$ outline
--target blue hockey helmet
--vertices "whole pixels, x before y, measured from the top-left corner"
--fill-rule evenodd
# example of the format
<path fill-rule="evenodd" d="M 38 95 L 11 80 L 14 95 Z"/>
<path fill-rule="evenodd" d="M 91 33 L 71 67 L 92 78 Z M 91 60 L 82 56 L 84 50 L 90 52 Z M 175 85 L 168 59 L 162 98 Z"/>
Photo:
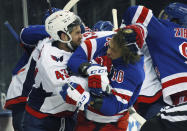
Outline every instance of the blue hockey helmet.
<path fill-rule="evenodd" d="M 113 27 L 113 24 L 109 21 L 99 21 L 93 26 L 92 30 L 95 31 L 112 31 Z"/>
<path fill-rule="evenodd" d="M 45 24 L 45 20 L 53 13 L 61 10 L 62 9 L 51 7 L 53 8 L 49 9 L 46 11 L 44 16 L 42 20 L 42 23 Z"/>
<path fill-rule="evenodd" d="M 161 18 L 159 19 L 163 19 L 173 22 L 174 20 L 178 21 L 175 23 L 185 26 L 187 26 L 187 5 L 182 3 L 176 2 L 174 3 L 169 4 L 167 7 L 166 6 L 164 10 L 159 17 Z"/>

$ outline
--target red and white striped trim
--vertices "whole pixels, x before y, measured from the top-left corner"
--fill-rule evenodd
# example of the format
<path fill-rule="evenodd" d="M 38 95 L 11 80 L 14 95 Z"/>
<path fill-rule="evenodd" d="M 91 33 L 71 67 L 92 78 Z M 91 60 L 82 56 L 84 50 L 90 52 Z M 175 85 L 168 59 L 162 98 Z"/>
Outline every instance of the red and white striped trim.
<path fill-rule="evenodd" d="M 118 101 L 122 102 L 124 104 L 128 104 L 128 102 L 130 99 L 133 93 L 130 91 L 122 89 L 115 89 L 115 91 L 112 91 L 113 95 L 115 95 L 115 97 L 116 97 Z"/>
<path fill-rule="evenodd" d="M 96 52 L 97 46 L 96 40 L 86 40 L 86 42 L 85 40 L 83 44 L 81 44 L 81 46 L 82 48 L 86 54 L 88 58 L 88 61 L 92 60 L 93 58 L 94 53 Z"/>
<path fill-rule="evenodd" d="M 147 27 L 153 15 L 152 12 L 152 10 L 145 8 L 147 7 L 142 6 L 138 6 L 138 7 L 134 16 L 131 23 L 133 24 L 136 23 L 140 23 L 144 25 L 146 27 Z"/>
<path fill-rule="evenodd" d="M 169 96 L 176 93 L 187 90 L 187 72 L 183 72 L 185 73 L 179 73 L 168 76 L 162 79 L 161 80 L 162 84 L 163 92 L 164 101 L 169 104 L 171 105 L 173 104 Z"/>
<path fill-rule="evenodd" d="M 140 102 L 145 103 L 152 103 L 158 100 L 162 95 L 162 90 L 160 90 L 157 92 L 152 96 L 150 96 L 146 95 L 148 96 L 143 95 L 139 95 L 136 101 L 138 103 L 142 103 Z"/>

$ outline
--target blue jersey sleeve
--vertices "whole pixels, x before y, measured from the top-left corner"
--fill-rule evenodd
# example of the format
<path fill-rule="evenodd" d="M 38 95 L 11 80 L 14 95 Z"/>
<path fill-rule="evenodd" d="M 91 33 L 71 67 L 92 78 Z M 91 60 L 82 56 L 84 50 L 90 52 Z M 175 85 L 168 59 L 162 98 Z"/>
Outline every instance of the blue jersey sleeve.
<path fill-rule="evenodd" d="M 82 47 L 80 45 L 80 48 L 79 46 L 70 58 L 67 65 L 68 65 L 69 69 L 70 68 L 73 73 L 79 74 L 79 68 L 82 63 L 84 63 L 88 62 L 87 56 Z"/>
<path fill-rule="evenodd" d="M 128 8 L 123 15 L 122 19 L 123 17 L 123 21 L 125 25 L 129 25 L 132 24 L 132 20 L 134 15 L 136 11 L 138 6 L 132 6 Z"/>
<path fill-rule="evenodd" d="M 28 63 L 28 62 L 30 55 L 26 52 L 23 53 L 23 54 L 14 68 L 12 72 L 12 75 L 16 75 L 19 70 Z"/>
<path fill-rule="evenodd" d="M 84 63 L 91 61 L 93 59 L 94 59 L 99 56 L 104 56 L 106 54 L 107 48 L 107 43 L 112 36 L 111 34 L 110 36 L 108 36 L 96 39 L 87 40 L 82 43 L 81 46 L 78 47 L 71 57 L 68 62 L 68 66 L 71 70 L 73 72 L 79 74 L 79 71 L 78 70 L 81 64 Z"/>
<path fill-rule="evenodd" d="M 43 39 L 47 37 L 49 37 L 49 35 L 45 30 L 45 26 L 43 25 L 34 25 L 24 28 L 20 34 L 20 38 L 23 43 L 23 44 L 31 46 L 35 46 L 38 42 L 38 41 Z"/>

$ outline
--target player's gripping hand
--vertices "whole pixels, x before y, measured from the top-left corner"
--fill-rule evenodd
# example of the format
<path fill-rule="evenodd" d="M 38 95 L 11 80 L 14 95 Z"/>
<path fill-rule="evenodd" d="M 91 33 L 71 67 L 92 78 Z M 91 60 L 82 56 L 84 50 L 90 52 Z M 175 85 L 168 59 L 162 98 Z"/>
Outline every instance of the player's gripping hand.
<path fill-rule="evenodd" d="M 90 90 L 90 92 L 96 95 L 99 95 L 106 91 L 106 89 L 109 84 L 108 74 L 107 71 L 107 67 L 103 67 L 97 64 L 93 64 L 95 65 L 91 65 L 87 70 L 88 78 L 88 86 Z"/>
<path fill-rule="evenodd" d="M 145 38 L 146 33 L 142 26 L 138 25 L 128 25 L 130 26 L 126 26 L 124 30 L 125 36 L 125 41 L 126 39 L 127 43 L 131 43 L 136 42 L 136 43 L 139 49 L 140 47 L 140 50 L 143 46 L 143 45 Z"/>
<path fill-rule="evenodd" d="M 107 72 L 110 73 L 112 66 L 112 60 L 107 56 L 102 56 L 98 57 L 91 61 L 94 63 L 96 63 L 102 66 L 106 66 L 107 68 Z"/>
<path fill-rule="evenodd" d="M 87 106 L 87 105 L 89 102 L 90 96 L 89 92 L 85 91 L 82 87 L 81 85 L 71 82 L 71 83 L 66 84 L 63 86 L 61 91 L 60 92 L 61 95 L 65 101 L 69 104 L 71 104 L 77 106 L 80 110 L 84 110 Z"/>

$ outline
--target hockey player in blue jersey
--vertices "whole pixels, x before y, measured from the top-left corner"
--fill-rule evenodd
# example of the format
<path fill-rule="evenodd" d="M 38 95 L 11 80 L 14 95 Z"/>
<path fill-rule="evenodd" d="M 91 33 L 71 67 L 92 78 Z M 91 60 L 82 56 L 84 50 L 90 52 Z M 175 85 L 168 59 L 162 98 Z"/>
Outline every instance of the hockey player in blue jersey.
<path fill-rule="evenodd" d="M 174 14 L 173 18 L 169 18 L 170 21 L 164 20 L 158 20 L 153 14 L 151 10 L 143 6 L 137 6 L 129 7 L 125 14 L 123 18 L 125 24 L 131 26 L 128 28 L 138 28 L 142 27 L 144 29 L 146 28 L 148 33 L 147 34 L 146 41 L 157 75 L 161 82 L 162 86 L 162 90 L 163 98 L 164 102 L 168 105 L 160 110 L 160 115 L 153 118 L 153 119 L 149 120 L 145 123 L 141 129 L 141 131 L 167 131 L 165 130 L 175 131 L 179 130 L 182 131 L 186 131 L 187 127 L 187 113 L 186 115 L 187 109 L 187 81 L 186 48 L 186 42 L 187 37 L 186 33 L 187 29 L 185 28 L 186 24 L 187 9 L 187 5 L 179 3 L 173 3 L 166 8 L 170 8 L 169 13 L 174 9 L 178 11 L 178 15 Z M 135 25 L 129 25 L 133 23 Z"/>
<path fill-rule="evenodd" d="M 140 48 L 133 43 L 136 42 L 136 35 L 135 31 L 127 29 L 120 29 L 116 34 L 96 39 L 87 40 L 80 45 L 69 60 L 68 65 L 73 72 L 79 74 L 83 76 L 88 76 L 88 86 L 92 95 L 86 111 L 85 118 L 83 118 L 83 121 L 78 121 L 76 129 L 78 131 L 86 130 L 90 131 L 95 130 L 108 130 L 121 131 L 127 129 L 128 121 L 128 108 L 133 105 L 139 93 L 142 84 L 144 79 L 143 58 L 137 54 L 138 48 Z M 102 66 L 98 64 L 94 64 L 93 59 L 99 57 L 103 58 L 105 56 L 112 60 L 113 68 L 113 73 L 108 77 L 107 68 Z M 66 91 L 62 91 L 62 96 L 67 95 L 67 97 L 71 97 Z M 138 42 L 140 47 L 143 43 L 143 36 Z M 104 59 L 100 60 L 104 63 Z M 136 32 L 140 32 L 140 30 Z"/>

